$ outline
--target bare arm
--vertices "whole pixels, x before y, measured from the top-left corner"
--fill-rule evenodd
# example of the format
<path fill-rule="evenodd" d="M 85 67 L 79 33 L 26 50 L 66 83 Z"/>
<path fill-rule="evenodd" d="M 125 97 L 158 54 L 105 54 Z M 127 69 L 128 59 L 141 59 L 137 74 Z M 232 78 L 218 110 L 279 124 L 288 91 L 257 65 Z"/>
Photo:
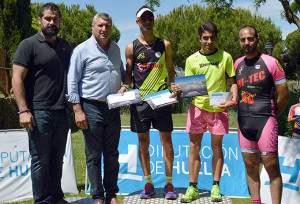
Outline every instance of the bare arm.
<path fill-rule="evenodd" d="M 172 57 L 172 50 L 171 43 L 169 41 L 165 40 L 164 39 L 165 44 L 166 56 L 166 62 L 169 78 L 170 83 L 174 83 L 174 77 L 177 77 L 177 75 L 174 69 Z"/>
<path fill-rule="evenodd" d="M 165 45 L 166 57 L 166 64 L 168 72 L 169 79 L 171 87 L 172 93 L 171 97 L 176 97 L 177 94 L 181 91 L 180 87 L 175 85 L 174 80 L 175 77 L 177 77 L 177 75 L 174 69 L 172 57 L 172 49 L 170 41 L 164 40 Z"/>
<path fill-rule="evenodd" d="M 287 84 L 287 82 L 286 82 L 279 84 L 275 85 L 277 94 L 278 96 L 276 106 L 276 115 L 277 117 L 281 114 L 288 102 L 290 98 L 289 95 Z"/>
<path fill-rule="evenodd" d="M 230 87 L 231 85 L 230 91 L 234 94 L 232 95 L 232 99 L 231 101 L 227 101 L 220 103 L 221 104 L 217 107 L 224 108 L 225 110 L 230 108 L 235 107 L 235 102 L 237 101 L 238 91 L 237 84 L 235 78 L 236 77 L 231 77 L 229 78 L 230 82 Z"/>
<path fill-rule="evenodd" d="M 300 117 L 293 117 L 289 115 L 287 119 L 288 122 L 295 122 L 299 120 L 300 118 Z"/>
<path fill-rule="evenodd" d="M 123 94 L 124 91 L 127 91 L 131 83 L 132 77 L 133 61 L 134 61 L 133 56 L 133 43 L 131 43 L 127 45 L 125 49 L 126 65 L 126 72 L 123 81 L 123 85 L 119 91 L 119 93 Z"/>
<path fill-rule="evenodd" d="M 27 76 L 28 69 L 14 64 L 13 67 L 13 71 L 12 84 L 14 95 L 20 112 L 21 111 L 27 109 L 28 109 L 27 104 L 25 98 L 25 92 L 24 81 L 26 74 Z M 21 114 L 20 114 L 19 118 L 20 126 L 27 129 L 33 130 L 33 126 L 35 126 L 34 118 L 30 112 L 25 112 Z"/>

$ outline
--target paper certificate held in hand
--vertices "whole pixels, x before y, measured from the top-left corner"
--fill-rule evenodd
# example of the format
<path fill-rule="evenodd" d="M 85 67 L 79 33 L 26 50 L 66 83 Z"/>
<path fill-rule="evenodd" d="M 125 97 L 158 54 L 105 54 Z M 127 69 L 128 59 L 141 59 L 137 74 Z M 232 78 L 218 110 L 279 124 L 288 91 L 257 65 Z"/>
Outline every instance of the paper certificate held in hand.
<path fill-rule="evenodd" d="M 132 104 L 138 103 L 142 100 L 141 99 L 138 89 L 134 89 L 134 90 L 124 92 L 124 93 L 123 97 L 120 93 L 108 95 L 107 98 L 108 105 L 109 109 L 116 108 L 118 107 L 127 105 Z"/>
<path fill-rule="evenodd" d="M 211 106 L 216 105 L 220 105 L 221 102 L 230 101 L 231 101 L 233 93 L 231 92 L 218 92 L 214 93 L 209 93 L 210 100 L 210 104 Z"/>
<path fill-rule="evenodd" d="M 158 92 L 146 95 L 144 95 L 144 97 L 151 107 L 152 109 L 156 109 L 165 106 L 170 105 L 177 102 L 176 98 L 168 98 L 172 95 L 171 94 L 169 90 L 163 90 Z"/>
<path fill-rule="evenodd" d="M 195 75 L 191 76 L 179 77 L 174 78 L 175 85 L 179 85 L 180 89 L 181 87 L 181 93 L 177 95 L 182 98 L 194 97 L 195 96 L 208 95 L 207 87 L 206 82 L 205 75 L 203 74 L 199 75 Z"/>

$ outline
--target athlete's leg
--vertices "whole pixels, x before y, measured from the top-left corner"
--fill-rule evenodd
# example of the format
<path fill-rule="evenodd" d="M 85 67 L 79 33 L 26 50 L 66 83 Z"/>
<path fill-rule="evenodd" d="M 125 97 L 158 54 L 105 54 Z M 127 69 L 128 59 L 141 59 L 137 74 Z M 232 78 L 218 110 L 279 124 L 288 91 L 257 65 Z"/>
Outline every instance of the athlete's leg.
<path fill-rule="evenodd" d="M 269 176 L 270 180 L 270 187 L 272 202 L 273 204 L 277 204 L 281 203 L 282 191 L 282 179 L 280 171 L 278 156 L 279 155 L 266 155 L 261 157 L 265 168 Z"/>
<path fill-rule="evenodd" d="M 163 147 L 163 156 L 165 164 L 165 168 L 166 176 L 168 177 L 172 177 L 173 166 L 174 156 L 173 144 L 172 143 L 171 132 L 160 132 L 160 135 L 161 143 Z"/>
<path fill-rule="evenodd" d="M 198 177 L 201 165 L 200 157 L 199 154 L 201 147 L 201 143 L 203 135 L 203 133 L 201 134 L 195 134 L 189 133 L 190 141 L 190 148 L 189 152 L 188 161 L 189 172 L 190 182 L 194 182 L 192 183 L 198 182 Z"/>
<path fill-rule="evenodd" d="M 252 199 L 260 199 L 260 185 L 259 168 L 260 164 L 259 157 L 259 153 L 254 153 L 242 152 L 244 162 L 246 167 L 247 175 L 247 180 L 250 193 Z"/>
<path fill-rule="evenodd" d="M 150 143 L 149 130 L 148 132 L 140 133 L 136 133 L 138 134 L 139 144 L 139 158 L 142 168 L 144 175 L 144 176 L 148 176 L 151 174 L 150 167 L 150 162 L 149 147 Z"/>
<path fill-rule="evenodd" d="M 281 202 L 282 190 L 282 180 L 280 172 L 279 162 L 278 155 L 278 125 L 275 117 L 270 117 L 265 119 L 267 120 L 267 121 L 261 135 L 261 137 L 258 142 L 258 144 L 259 148 L 263 155 L 262 156 L 262 160 L 265 168 L 269 176 L 270 180 L 270 188 L 272 200 L 272 204 L 276 204 Z"/>
<path fill-rule="evenodd" d="M 213 179 L 215 181 L 220 181 L 221 174 L 222 172 L 224 162 L 224 158 L 222 148 L 222 143 L 223 135 L 217 135 L 211 134 L 211 145 L 213 153 L 212 163 Z"/>

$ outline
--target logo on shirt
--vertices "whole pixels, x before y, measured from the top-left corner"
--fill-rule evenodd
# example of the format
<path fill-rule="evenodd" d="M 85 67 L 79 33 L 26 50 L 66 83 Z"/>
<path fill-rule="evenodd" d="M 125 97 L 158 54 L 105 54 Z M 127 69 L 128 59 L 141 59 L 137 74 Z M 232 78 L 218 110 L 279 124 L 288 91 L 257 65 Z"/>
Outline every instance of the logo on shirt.
<path fill-rule="evenodd" d="M 160 52 L 156 52 L 155 55 L 158 59 L 159 58 L 161 57 L 161 53 Z"/>
<path fill-rule="evenodd" d="M 149 63 L 145 63 L 141 64 L 143 63 L 138 63 L 136 64 L 139 70 L 144 71 L 142 70 L 157 68 L 163 68 L 163 64 L 151 62 L 147 62 Z"/>
<path fill-rule="evenodd" d="M 239 73 L 237 74 L 241 75 L 242 70 L 243 72 L 244 65 L 241 65 L 238 71 Z"/>
<path fill-rule="evenodd" d="M 284 72 L 283 68 L 282 67 L 278 61 L 277 59 L 276 61 L 275 61 L 277 65 L 277 69 L 282 72 Z"/>
<path fill-rule="evenodd" d="M 144 59 L 145 57 L 145 53 L 140 53 L 137 58 L 138 59 Z"/>
<path fill-rule="evenodd" d="M 252 104 L 254 103 L 254 99 L 256 95 L 257 94 L 252 94 L 248 92 L 243 91 L 241 94 L 241 98 L 242 98 L 240 101 L 240 103 L 244 102 L 245 103 Z"/>
<path fill-rule="evenodd" d="M 260 69 L 260 65 L 255 65 L 255 69 Z"/>
<path fill-rule="evenodd" d="M 220 62 L 211 62 L 207 63 L 199 64 L 199 67 L 202 68 L 206 66 L 213 65 L 214 66 L 218 66 Z"/>

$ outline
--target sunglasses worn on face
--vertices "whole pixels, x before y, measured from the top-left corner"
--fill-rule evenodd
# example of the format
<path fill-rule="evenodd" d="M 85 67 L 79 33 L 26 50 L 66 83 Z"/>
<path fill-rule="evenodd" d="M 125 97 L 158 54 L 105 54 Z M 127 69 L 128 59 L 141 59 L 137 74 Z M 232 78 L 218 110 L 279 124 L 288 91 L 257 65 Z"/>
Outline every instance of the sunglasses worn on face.
<path fill-rule="evenodd" d="M 144 22 L 148 19 L 150 21 L 154 21 L 154 17 L 152 16 L 148 17 L 149 18 L 145 17 L 140 17 L 139 19 Z"/>

